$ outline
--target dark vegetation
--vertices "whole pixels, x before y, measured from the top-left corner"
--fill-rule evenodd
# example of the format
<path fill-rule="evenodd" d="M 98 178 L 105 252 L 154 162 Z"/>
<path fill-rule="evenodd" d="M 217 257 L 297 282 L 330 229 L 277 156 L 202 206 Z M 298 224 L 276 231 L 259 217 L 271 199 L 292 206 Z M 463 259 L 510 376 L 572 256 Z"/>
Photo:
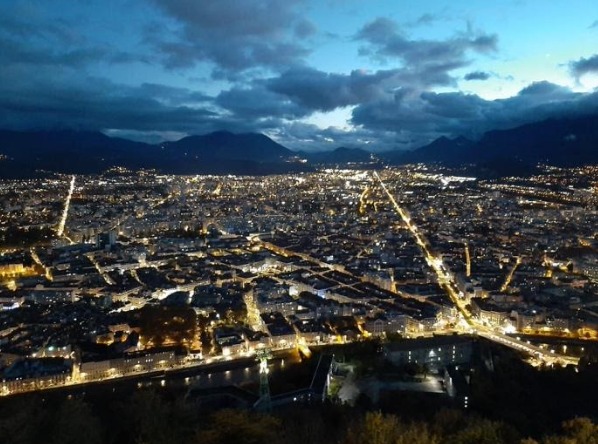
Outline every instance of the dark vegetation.
<path fill-rule="evenodd" d="M 54 230 L 50 228 L 23 228 L 11 226 L 5 230 L 0 232 L 0 247 L 7 248 L 28 248 L 35 245 L 46 244 L 50 244 L 51 240 L 55 238 L 56 234 Z"/>
<path fill-rule="evenodd" d="M 557 432 L 534 439 L 522 434 L 510 424 L 454 409 L 441 409 L 425 420 L 414 420 L 392 414 L 336 405 L 310 406 L 296 406 L 269 414 L 240 410 L 203 411 L 181 398 L 163 397 L 152 391 L 138 391 L 129 399 L 115 400 L 108 405 L 90 404 L 80 399 L 65 400 L 57 406 L 50 406 L 40 399 L 19 399 L 9 405 L 0 406 L 0 443 L 22 444 L 35 443 L 61 444 L 80 443 L 136 443 L 157 444 L 184 443 L 221 444 L 230 443 L 309 444 L 330 443 L 357 444 L 499 444 L 503 443 L 595 444 L 598 438 L 598 426 L 587 418 L 577 418 L 563 422 Z"/>
<path fill-rule="evenodd" d="M 167 345 L 190 345 L 196 333 L 196 316 L 194 310 L 188 307 L 175 307 L 153 306 L 148 305 L 142 308 L 139 313 L 140 334 L 141 340 L 144 345 L 158 346 Z"/>
<path fill-rule="evenodd" d="M 598 444 L 598 412 L 596 408 L 598 365 L 593 357 L 586 357 L 578 369 L 535 369 L 523 363 L 513 351 L 480 340 L 478 355 L 485 358 L 472 361 L 470 409 L 464 409 L 444 395 L 406 392 L 386 392 L 375 406 L 366 395 L 359 396 L 354 407 L 330 402 L 323 404 L 292 404 L 285 407 L 277 407 L 270 413 L 214 408 L 187 393 L 187 388 L 173 385 L 158 391 L 132 388 L 124 394 L 112 392 L 110 384 L 88 387 L 72 397 L 58 391 L 0 399 L 0 443 L 120 443 L 124 444 L 213 443 L 317 444 L 322 443 L 371 444 L 475 444 Z M 378 341 L 366 341 L 340 346 L 327 347 L 324 352 L 333 352 L 338 360 L 353 364 L 362 376 L 372 376 L 385 368 Z M 300 364 L 290 364 L 270 375 L 270 386 L 273 395 L 309 385 L 320 351 L 316 351 L 313 357 Z M 258 393 L 258 382 L 243 389 Z M 147 313 L 151 319 L 162 319 L 163 313 Z M 166 319 L 173 319 L 170 311 Z"/>

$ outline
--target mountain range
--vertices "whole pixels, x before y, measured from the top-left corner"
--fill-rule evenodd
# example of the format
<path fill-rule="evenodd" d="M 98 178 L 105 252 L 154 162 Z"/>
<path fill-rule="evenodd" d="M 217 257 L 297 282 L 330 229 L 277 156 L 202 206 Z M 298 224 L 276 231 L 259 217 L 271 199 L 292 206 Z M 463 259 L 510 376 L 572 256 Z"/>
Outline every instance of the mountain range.
<path fill-rule="evenodd" d="M 532 123 L 506 130 L 496 130 L 485 133 L 480 140 L 475 142 L 462 137 L 451 139 L 441 137 L 430 144 L 415 151 L 399 153 L 392 152 L 389 160 L 400 163 L 426 162 L 438 162 L 450 165 L 457 165 L 466 163 L 482 164 L 494 161 L 507 160 L 518 163 L 531 164 L 544 163 L 559 166 L 573 166 L 591 163 L 598 163 L 598 115 L 571 119 L 553 119 Z"/>
<path fill-rule="evenodd" d="M 0 131 L 0 177 L 29 177 L 47 172 L 57 172 L 71 174 L 87 174 L 100 173 L 118 165 L 130 170 L 153 169 L 164 173 L 181 174 L 227 174 L 254 175 L 306 171 L 310 167 L 297 161 L 296 153 L 286 148 L 261 134 L 237 134 L 221 131 L 199 136 L 190 136 L 176 141 L 154 145 L 117 138 L 109 137 L 99 132 L 62 130 L 58 131 L 34 131 L 30 132 Z"/>
<path fill-rule="evenodd" d="M 488 131 L 476 142 L 463 137 L 450 138 L 442 137 L 423 147 L 412 151 L 395 151 L 373 154 L 363 149 L 342 147 L 332 151 L 307 153 L 292 151 L 261 134 L 252 133 L 238 134 L 222 131 L 196 136 L 189 136 L 174 142 L 166 142 L 155 145 L 107 136 L 99 132 L 79 131 L 34 131 L 24 132 L 0 130 L 0 178 L 29 177 L 46 172 L 77 174 L 101 173 L 117 165 L 131 170 L 154 169 L 164 173 L 181 174 L 232 174 L 253 175 L 310 171 L 319 165 L 378 164 L 439 163 L 451 166 L 472 165 L 491 174 L 508 174 L 514 170 L 522 171 L 541 162 L 563 167 L 598 163 L 598 115 L 578 118 L 546 120 L 505 130 Z"/>

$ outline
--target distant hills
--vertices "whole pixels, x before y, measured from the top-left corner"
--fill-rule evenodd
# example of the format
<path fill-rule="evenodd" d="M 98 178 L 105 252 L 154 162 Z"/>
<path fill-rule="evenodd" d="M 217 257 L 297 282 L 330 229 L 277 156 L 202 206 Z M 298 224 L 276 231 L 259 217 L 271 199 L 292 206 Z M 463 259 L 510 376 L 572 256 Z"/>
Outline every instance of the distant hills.
<path fill-rule="evenodd" d="M 254 133 L 238 134 L 223 131 L 197 136 L 189 136 L 177 141 L 154 145 L 106 136 L 99 132 L 77 131 L 0 131 L 0 177 L 29 177 L 46 172 L 55 172 L 81 174 L 100 173 L 118 165 L 132 170 L 155 169 L 163 173 L 182 174 L 235 174 L 254 175 L 309 171 L 318 165 L 338 165 L 387 163 L 393 165 L 413 163 L 440 163 L 449 166 L 469 165 L 490 174 L 500 175 L 514 173 L 523 174 L 539 162 L 560 166 L 573 166 L 587 164 L 598 164 L 598 115 L 571 119 L 555 119 L 529 124 L 506 130 L 488 131 L 478 142 L 461 137 L 451 139 L 442 137 L 423 147 L 412 151 L 392 151 L 375 155 L 363 149 L 343 147 L 324 152 L 294 152 L 263 135 Z"/>
<path fill-rule="evenodd" d="M 170 157 L 175 157 L 199 159 L 238 160 L 264 162 L 276 162 L 285 161 L 292 158 L 296 153 L 275 142 L 263 134 L 252 133 L 242 134 L 235 134 L 225 131 L 220 131 L 203 135 L 186 137 L 175 142 L 164 142 L 160 147 Z"/>
<path fill-rule="evenodd" d="M 425 163 L 438 162 L 449 166 L 474 165 L 480 168 L 503 170 L 520 169 L 542 163 L 558 166 L 575 166 L 587 164 L 598 164 L 598 115 L 573 119 L 552 119 L 524 125 L 512 129 L 489 131 L 478 141 L 472 141 L 462 137 L 451 139 L 441 137 L 428 145 L 410 152 L 390 152 L 385 156 L 391 164 Z"/>
<path fill-rule="evenodd" d="M 310 170 L 309 166 L 297 161 L 296 153 L 260 134 L 236 134 L 222 131 L 200 136 L 189 136 L 178 141 L 153 145 L 107 136 L 99 132 L 73 131 L 46 131 L 28 132 L 0 131 L 0 177 L 29 177 L 45 172 L 58 172 L 72 174 L 83 174 L 100 173 L 118 165 L 131 170 L 152 169 L 171 174 L 226 174 L 257 175 Z"/>
<path fill-rule="evenodd" d="M 455 161 L 455 156 L 461 158 L 465 157 L 469 149 L 475 145 L 474 142 L 462 136 L 452 139 L 442 136 L 432 142 L 428 145 L 412 151 L 394 151 L 383 153 L 382 156 L 392 164 L 423 163 L 428 163 L 432 162 L 439 163 L 450 163 Z M 463 162 L 459 159 L 458 163 Z"/>

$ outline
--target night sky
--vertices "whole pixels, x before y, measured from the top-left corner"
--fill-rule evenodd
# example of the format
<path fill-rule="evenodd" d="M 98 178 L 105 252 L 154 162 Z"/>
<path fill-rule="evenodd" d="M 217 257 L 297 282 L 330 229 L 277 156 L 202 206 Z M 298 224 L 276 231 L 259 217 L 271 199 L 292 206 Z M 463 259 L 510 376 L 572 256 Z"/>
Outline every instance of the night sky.
<path fill-rule="evenodd" d="M 0 0 L 0 128 L 25 130 L 66 128 L 100 130 L 107 134 L 153 142 L 224 129 L 237 132 L 260 131 L 292 149 L 320 150 L 350 145 L 379 151 L 392 148 L 405 149 L 421 146 L 442 135 L 476 137 L 489 129 L 508 128 L 544 118 L 598 113 L 598 6 L 595 0 L 438 0 Z"/>

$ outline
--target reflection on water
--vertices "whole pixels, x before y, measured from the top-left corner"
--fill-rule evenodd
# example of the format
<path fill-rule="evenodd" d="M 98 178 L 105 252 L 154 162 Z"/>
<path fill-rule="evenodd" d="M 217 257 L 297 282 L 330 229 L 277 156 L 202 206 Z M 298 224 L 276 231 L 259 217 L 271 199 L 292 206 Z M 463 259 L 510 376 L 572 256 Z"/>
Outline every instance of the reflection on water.
<path fill-rule="evenodd" d="M 173 390 L 171 391 L 185 390 L 192 387 L 201 388 L 214 388 L 233 385 L 241 386 L 251 384 L 259 384 L 259 366 L 257 361 L 252 359 L 246 359 L 242 361 L 233 360 L 208 367 L 200 367 L 193 369 L 151 376 L 140 376 L 134 379 L 115 379 L 101 383 L 62 387 L 44 393 L 44 399 L 60 399 L 79 398 L 104 402 L 110 402 L 110 399 L 121 399 L 140 389 Z M 285 359 L 287 364 L 301 362 L 301 359 L 297 353 L 284 353 L 284 358 L 278 357 L 271 359 L 268 366 L 271 373 L 285 369 Z M 15 396 L 29 396 L 27 394 Z"/>
<path fill-rule="evenodd" d="M 237 385 L 242 386 L 251 383 L 259 383 L 259 366 L 257 362 L 252 362 L 241 367 L 227 369 L 220 371 L 210 370 L 212 371 L 202 370 L 198 371 L 196 375 L 184 375 L 170 374 L 158 377 L 161 379 L 151 378 L 145 381 L 141 381 L 136 384 L 137 388 L 157 387 L 166 387 L 171 388 L 179 386 L 183 386 L 201 388 L 213 388 L 232 385 Z M 268 366 L 271 372 L 285 368 L 285 358 L 275 358 L 270 361 Z"/>

